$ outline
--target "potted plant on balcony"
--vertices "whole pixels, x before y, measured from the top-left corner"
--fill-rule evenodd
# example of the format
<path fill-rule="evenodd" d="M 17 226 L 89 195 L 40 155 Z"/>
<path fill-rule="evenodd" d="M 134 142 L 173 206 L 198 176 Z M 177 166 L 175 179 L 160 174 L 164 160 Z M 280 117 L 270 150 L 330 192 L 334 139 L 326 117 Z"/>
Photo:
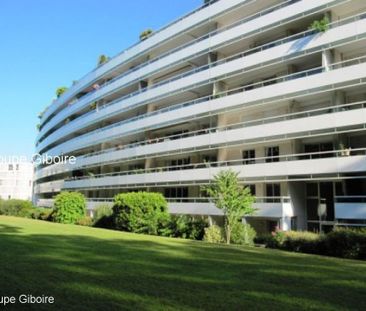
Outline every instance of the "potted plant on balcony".
<path fill-rule="evenodd" d="M 100 66 L 105 63 L 109 61 L 110 59 L 109 57 L 103 54 L 101 54 L 98 58 L 98 66 Z"/>
<path fill-rule="evenodd" d="M 90 110 L 95 110 L 97 107 L 97 102 L 96 101 L 92 103 L 91 103 L 89 107 L 90 107 Z"/>
<path fill-rule="evenodd" d="M 313 21 L 308 28 L 314 30 L 317 32 L 324 32 L 328 30 L 329 28 L 329 24 L 330 22 L 328 17 L 326 16 L 325 15 L 322 19 Z"/>
<path fill-rule="evenodd" d="M 341 150 L 340 155 L 343 156 L 350 156 L 351 148 L 347 147 L 342 143 L 340 143 L 339 146 L 339 150 Z"/>
<path fill-rule="evenodd" d="M 58 98 L 67 91 L 68 88 L 66 87 L 58 87 L 56 90 L 56 94 L 57 98 Z"/>
<path fill-rule="evenodd" d="M 150 37 L 153 32 L 153 30 L 151 29 L 147 29 L 141 32 L 139 37 L 140 39 L 140 41 L 146 40 L 149 36 Z"/>

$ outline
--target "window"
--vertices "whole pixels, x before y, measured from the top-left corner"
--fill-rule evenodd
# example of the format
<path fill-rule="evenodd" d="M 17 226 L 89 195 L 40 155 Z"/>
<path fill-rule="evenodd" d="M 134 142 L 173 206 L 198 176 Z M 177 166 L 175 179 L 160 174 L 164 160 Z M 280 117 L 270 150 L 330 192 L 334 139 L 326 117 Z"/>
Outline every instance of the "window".
<path fill-rule="evenodd" d="M 266 150 L 266 162 L 278 162 L 279 160 L 279 146 L 273 146 L 271 147 L 267 147 Z"/>
<path fill-rule="evenodd" d="M 333 144 L 331 143 L 321 143 L 317 144 L 308 144 L 304 146 L 305 153 L 316 153 L 305 157 L 310 158 L 319 158 L 332 157 L 333 155 L 333 153 L 326 151 L 332 151 L 333 149 Z"/>
<path fill-rule="evenodd" d="M 181 187 L 179 188 L 166 188 L 164 191 L 164 196 L 168 198 L 187 198 L 188 196 L 188 188 L 186 187 Z"/>
<path fill-rule="evenodd" d="M 267 86 L 269 85 L 276 84 L 277 82 L 275 74 L 274 76 L 268 77 L 264 79 L 263 80 L 263 86 Z"/>
<path fill-rule="evenodd" d="M 179 168 L 179 166 L 187 165 L 190 164 L 190 158 L 183 158 L 181 159 L 171 160 L 168 166 L 174 166 L 169 170 L 178 170 Z M 182 169 L 188 169 L 191 167 L 187 166 Z"/>
<path fill-rule="evenodd" d="M 306 193 L 307 197 L 317 197 L 318 195 L 318 183 L 307 183 L 306 186 Z"/>
<path fill-rule="evenodd" d="M 255 162 L 255 150 L 253 149 L 249 150 L 244 150 L 243 153 L 243 164 L 254 164 Z"/>
<path fill-rule="evenodd" d="M 13 164 L 9 164 L 8 166 L 8 170 L 11 171 L 13 170 Z"/>
<path fill-rule="evenodd" d="M 132 164 L 128 166 L 128 170 L 142 170 L 144 169 L 144 165 L 142 164 Z"/>
<path fill-rule="evenodd" d="M 248 184 L 250 185 L 246 185 L 244 186 L 250 189 L 250 193 L 253 195 L 257 194 L 256 193 L 256 189 L 255 184 Z"/>
<path fill-rule="evenodd" d="M 19 164 L 16 164 L 16 169 L 18 172 L 19 168 Z"/>
<path fill-rule="evenodd" d="M 280 192 L 280 184 L 276 183 L 277 184 L 266 184 L 266 196 L 269 197 L 279 197 L 281 195 Z"/>

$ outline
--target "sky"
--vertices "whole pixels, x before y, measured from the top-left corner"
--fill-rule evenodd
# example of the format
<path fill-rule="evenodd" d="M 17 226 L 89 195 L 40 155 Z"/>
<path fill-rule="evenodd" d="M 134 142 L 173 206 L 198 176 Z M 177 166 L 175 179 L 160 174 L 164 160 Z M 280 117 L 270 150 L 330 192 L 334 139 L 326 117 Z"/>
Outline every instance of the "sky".
<path fill-rule="evenodd" d="M 0 103 L 1 107 L 0 122 L 0 157 L 21 156 L 31 157 L 35 149 L 34 144 L 37 133 L 36 126 L 39 120 L 36 116 L 55 98 L 55 90 L 60 86 L 70 86 L 73 80 L 78 80 L 95 67 L 100 54 L 113 56 L 136 42 L 141 31 L 149 28 L 157 30 L 168 23 L 196 8 L 202 4 L 203 0 L 153 0 L 65 0 L 61 1 L 43 0 L 0 0 Z"/>

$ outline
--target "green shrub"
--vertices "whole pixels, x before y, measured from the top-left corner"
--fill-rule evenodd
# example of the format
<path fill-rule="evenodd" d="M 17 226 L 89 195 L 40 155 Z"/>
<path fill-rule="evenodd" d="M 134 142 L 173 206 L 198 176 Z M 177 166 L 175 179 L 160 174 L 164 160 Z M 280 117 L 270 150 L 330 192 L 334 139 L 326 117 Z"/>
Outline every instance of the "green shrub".
<path fill-rule="evenodd" d="M 222 228 L 216 225 L 213 225 L 209 227 L 204 229 L 204 236 L 203 240 L 209 243 L 223 243 L 224 241 L 224 233 Z"/>
<path fill-rule="evenodd" d="M 80 193 L 76 192 L 69 192 L 65 191 L 60 193 L 55 197 L 54 204 L 55 211 L 54 212 L 54 221 L 61 223 L 73 224 L 85 216 L 86 210 L 86 203 L 84 195 Z"/>
<path fill-rule="evenodd" d="M 113 228 L 113 217 L 112 215 L 113 211 L 111 207 L 111 206 L 104 204 L 100 204 L 94 211 L 93 222 L 93 226 L 103 228 Z"/>
<path fill-rule="evenodd" d="M 39 217 L 38 219 L 48 221 L 53 221 L 54 219 L 54 210 L 51 208 L 44 208 L 44 210 L 40 212 Z"/>
<path fill-rule="evenodd" d="M 237 222 L 237 224 L 233 226 L 231 234 L 231 242 L 235 244 L 248 245 L 254 245 L 254 238 L 256 237 L 256 233 L 254 229 L 248 224 L 244 224 L 240 222 Z"/>
<path fill-rule="evenodd" d="M 337 229 L 327 234 L 324 242 L 326 250 L 326 255 L 345 258 L 362 259 L 366 259 L 366 233 L 364 230 L 346 229 Z"/>
<path fill-rule="evenodd" d="M 93 224 L 93 220 L 92 218 L 88 216 L 85 216 L 76 221 L 77 226 L 78 225 L 85 226 L 92 226 Z"/>
<path fill-rule="evenodd" d="M 121 193 L 115 197 L 113 209 L 113 217 L 115 228 L 119 230 L 157 235 L 163 224 L 169 219 L 169 215 L 167 211 L 167 202 L 161 193 L 141 192 L 132 192 L 130 193 Z"/>
<path fill-rule="evenodd" d="M 319 248 L 320 244 L 319 244 L 322 237 L 319 234 L 311 232 L 291 231 L 285 232 L 285 238 L 280 246 L 280 248 L 285 250 L 298 252 L 318 254 L 321 250 Z"/>
<path fill-rule="evenodd" d="M 208 225 L 207 221 L 202 218 L 199 218 L 186 215 L 180 215 L 176 216 L 174 215 L 170 217 L 170 220 L 162 224 L 162 227 L 160 231 L 161 235 L 172 237 L 198 240 L 202 240 L 204 235 L 204 230 Z"/>
<path fill-rule="evenodd" d="M 366 259 L 366 231 L 364 230 L 343 228 L 338 228 L 333 231 L 326 234 L 320 234 L 309 232 L 302 232 L 292 231 L 284 232 L 278 231 L 265 241 L 266 247 L 274 248 L 278 248 L 283 250 L 315 254 L 337 257 L 359 259 Z"/>
<path fill-rule="evenodd" d="M 26 200 L 12 199 L 8 199 L 10 200 L 0 200 L 0 215 L 16 216 L 21 217 L 29 217 L 30 219 L 33 209 L 33 207 L 31 202 Z"/>

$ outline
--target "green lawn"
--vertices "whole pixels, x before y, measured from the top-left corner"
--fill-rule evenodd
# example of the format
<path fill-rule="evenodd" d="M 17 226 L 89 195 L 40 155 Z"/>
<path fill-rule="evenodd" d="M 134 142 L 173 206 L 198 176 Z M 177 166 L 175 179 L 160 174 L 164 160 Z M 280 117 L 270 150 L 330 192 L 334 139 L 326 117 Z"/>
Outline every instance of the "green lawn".
<path fill-rule="evenodd" d="M 366 262 L 337 259 L 257 248 L 211 245 L 200 242 L 131 234 L 113 231 L 17 218 L 0 216 L 0 239 L 1 255 L 0 278 L 0 296 L 26 294 L 55 296 L 54 306 L 32 306 L 35 310 L 213 310 L 366 310 Z"/>

